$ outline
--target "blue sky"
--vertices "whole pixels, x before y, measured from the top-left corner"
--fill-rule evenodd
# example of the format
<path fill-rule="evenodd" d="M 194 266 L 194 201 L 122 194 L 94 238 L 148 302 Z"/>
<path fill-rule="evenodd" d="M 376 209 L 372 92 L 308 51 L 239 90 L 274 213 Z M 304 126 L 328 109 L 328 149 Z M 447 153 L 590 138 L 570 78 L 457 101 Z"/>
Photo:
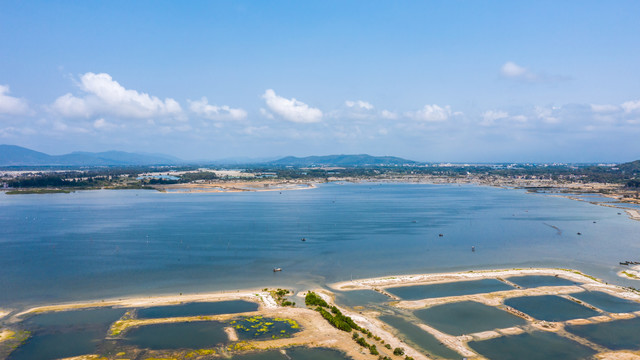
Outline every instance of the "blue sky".
<path fill-rule="evenodd" d="M 640 1 L 192 1 L 188 2 L 148 1 L 3 1 L 0 7 L 0 143 L 19 145 L 54 154 L 79 151 L 117 150 L 167 153 L 187 159 L 357 153 L 400 156 L 425 161 L 480 162 L 614 162 L 640 159 Z"/>

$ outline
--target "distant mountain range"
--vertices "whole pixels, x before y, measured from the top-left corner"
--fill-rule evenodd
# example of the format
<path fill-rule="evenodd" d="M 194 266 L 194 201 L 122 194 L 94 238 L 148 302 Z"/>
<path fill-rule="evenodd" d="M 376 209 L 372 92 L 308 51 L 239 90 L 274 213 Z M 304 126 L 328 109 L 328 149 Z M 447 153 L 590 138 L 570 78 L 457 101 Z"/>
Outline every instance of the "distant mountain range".
<path fill-rule="evenodd" d="M 373 156 L 365 154 L 360 154 L 358 155 L 336 155 L 320 156 L 298 157 L 289 156 L 269 163 L 270 165 L 281 166 L 294 166 L 299 167 L 322 166 L 390 166 L 411 165 L 418 164 L 418 162 L 397 157 L 389 156 Z"/>
<path fill-rule="evenodd" d="M 121 166 L 144 165 L 170 165 L 185 162 L 177 158 L 166 155 L 158 154 L 147 154 L 133 153 L 118 151 L 111 151 L 95 153 L 87 152 L 73 152 L 69 154 L 61 155 L 50 155 L 18 146 L 12 145 L 0 145 L 0 166 Z"/>
<path fill-rule="evenodd" d="M 134 153 L 118 151 L 111 151 L 94 153 L 90 152 L 74 152 L 63 155 L 51 155 L 14 145 L 0 145 L 0 166 L 20 166 L 24 167 L 35 166 L 124 166 L 167 165 L 185 164 L 187 162 L 178 158 L 161 154 Z M 393 166 L 417 164 L 417 162 L 396 157 L 388 156 L 373 156 L 365 154 L 358 155 L 338 155 L 297 157 L 289 156 L 277 160 L 240 158 L 214 161 L 199 161 L 194 163 L 235 165 L 250 164 L 256 165 L 308 167 L 317 166 L 343 166 L 347 167 L 372 166 Z"/>

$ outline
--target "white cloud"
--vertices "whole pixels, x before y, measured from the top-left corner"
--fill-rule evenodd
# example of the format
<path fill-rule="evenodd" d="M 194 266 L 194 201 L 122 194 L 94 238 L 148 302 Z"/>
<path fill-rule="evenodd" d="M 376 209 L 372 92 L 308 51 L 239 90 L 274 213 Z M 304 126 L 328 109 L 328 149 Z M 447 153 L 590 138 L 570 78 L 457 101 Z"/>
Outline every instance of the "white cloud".
<path fill-rule="evenodd" d="M 536 106 L 534 110 L 536 114 L 537 117 L 547 123 L 551 124 L 555 124 L 559 122 L 561 122 L 560 121 L 559 117 L 555 114 L 558 112 L 559 108 L 557 107 L 547 108 L 539 106 Z"/>
<path fill-rule="evenodd" d="M 107 121 L 103 118 L 99 118 L 101 119 L 96 119 L 93 123 L 93 127 L 98 130 L 111 130 L 118 127 L 118 126 L 112 123 Z"/>
<path fill-rule="evenodd" d="M 313 108 L 304 103 L 293 98 L 289 99 L 284 98 L 277 95 L 274 90 L 268 88 L 263 95 L 267 106 L 274 113 L 289 121 L 299 123 L 313 123 L 321 121 L 323 115 L 322 111 L 316 108 Z"/>
<path fill-rule="evenodd" d="M 621 106 L 625 112 L 625 113 L 629 113 L 634 112 L 640 110 L 640 100 L 636 100 L 634 101 L 630 101 L 624 102 Z"/>
<path fill-rule="evenodd" d="M 163 101 L 155 96 L 125 88 L 116 81 L 108 74 L 104 73 L 96 74 L 89 72 L 81 76 L 79 88 L 85 93 L 80 98 L 68 93 L 58 98 L 52 106 L 53 110 L 66 117 L 89 117 L 104 114 L 127 118 L 146 118 L 166 116 L 178 117 L 183 112 L 178 102 L 171 98 L 167 98 Z"/>
<path fill-rule="evenodd" d="M 619 107 L 614 105 L 606 105 L 591 104 L 591 109 L 593 112 L 600 113 L 607 113 L 614 112 L 619 110 Z"/>
<path fill-rule="evenodd" d="M 398 119 L 398 117 L 399 117 L 397 113 L 387 110 L 382 110 L 380 114 L 382 118 L 393 120 Z"/>
<path fill-rule="evenodd" d="M 353 108 L 367 110 L 371 110 L 375 107 L 370 103 L 365 101 L 360 100 L 356 101 L 351 101 L 347 100 L 346 102 L 345 100 L 345 105 L 350 108 Z"/>
<path fill-rule="evenodd" d="M 441 107 L 435 104 L 433 105 L 425 105 L 421 110 L 405 113 L 409 117 L 418 120 L 430 122 L 439 122 L 446 121 L 452 114 L 451 110 L 449 106 Z"/>
<path fill-rule="evenodd" d="M 482 116 L 483 120 L 479 123 L 481 124 L 479 125 L 488 126 L 494 125 L 496 120 L 504 119 L 509 117 L 508 113 L 504 111 L 500 111 L 491 110 L 484 112 Z"/>
<path fill-rule="evenodd" d="M 10 90 L 9 85 L 0 85 L 0 114 L 22 115 L 30 113 L 26 100 L 20 98 L 9 96 Z"/>
<path fill-rule="evenodd" d="M 224 105 L 223 106 L 209 105 L 207 97 L 203 97 L 199 100 L 193 101 L 189 100 L 190 106 L 190 110 L 198 115 L 211 120 L 241 120 L 247 118 L 247 113 L 245 110 L 238 108 L 234 108 Z"/>
<path fill-rule="evenodd" d="M 529 81 L 533 81 L 538 80 L 539 76 L 530 71 L 526 68 L 516 64 L 515 62 L 507 61 L 501 68 L 501 73 L 504 77 L 512 79 Z"/>

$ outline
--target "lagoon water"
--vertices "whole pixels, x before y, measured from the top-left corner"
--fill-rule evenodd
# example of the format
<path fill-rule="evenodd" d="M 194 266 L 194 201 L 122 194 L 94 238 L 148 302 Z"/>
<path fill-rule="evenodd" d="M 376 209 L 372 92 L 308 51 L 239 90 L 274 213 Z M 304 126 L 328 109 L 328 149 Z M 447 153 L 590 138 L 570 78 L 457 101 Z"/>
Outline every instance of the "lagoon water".
<path fill-rule="evenodd" d="M 82 191 L 69 194 L 0 195 L 0 309 L 55 302 L 112 298 L 138 295 L 171 294 L 280 286 L 307 288 L 343 280 L 400 274 L 517 267 L 552 267 L 575 268 L 617 284 L 638 287 L 636 282 L 616 277 L 620 260 L 628 260 L 629 254 L 638 253 L 640 223 L 617 214 L 620 210 L 539 194 L 528 194 L 523 191 L 476 186 L 366 183 L 356 184 L 330 183 L 310 190 L 231 193 L 163 193 L 145 190 L 109 191 Z M 283 272 L 273 273 L 273 267 L 281 267 Z"/>

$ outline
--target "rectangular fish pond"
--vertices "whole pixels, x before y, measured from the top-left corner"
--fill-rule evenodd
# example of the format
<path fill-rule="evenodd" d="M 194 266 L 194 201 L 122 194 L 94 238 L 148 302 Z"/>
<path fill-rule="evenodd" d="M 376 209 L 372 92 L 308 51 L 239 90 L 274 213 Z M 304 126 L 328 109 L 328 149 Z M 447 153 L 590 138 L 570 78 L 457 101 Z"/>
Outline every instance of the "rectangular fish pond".
<path fill-rule="evenodd" d="M 225 331 L 226 327 L 234 327 L 239 340 L 263 340 L 287 337 L 300 330 L 299 326 L 294 320 L 278 318 L 265 318 L 260 316 L 244 317 L 228 321 L 201 321 L 166 323 L 140 326 L 127 331 L 123 343 L 140 348 L 145 348 L 153 350 L 194 349 L 218 347 L 232 342 Z"/>
<path fill-rule="evenodd" d="M 618 320 L 604 323 L 570 326 L 566 326 L 565 329 L 572 333 L 585 338 L 597 344 L 613 350 L 640 350 L 640 317 L 626 320 Z"/>
<path fill-rule="evenodd" d="M 585 302 L 602 310 L 612 313 L 624 313 L 640 311 L 640 303 L 604 293 L 599 291 L 586 291 L 583 292 L 571 294 L 572 297 Z"/>
<path fill-rule="evenodd" d="M 249 312 L 258 311 L 258 303 L 240 300 L 233 300 L 231 301 L 207 302 L 195 302 L 177 305 L 161 306 L 137 309 L 137 318 L 157 318 L 180 317 L 227 314 Z"/>
<path fill-rule="evenodd" d="M 345 354 L 337 350 L 322 348 L 293 347 L 295 348 L 291 348 L 278 350 L 274 350 L 245 354 L 235 355 L 231 357 L 231 360 L 346 360 L 351 359 Z"/>
<path fill-rule="evenodd" d="M 567 299 L 553 295 L 544 295 L 542 296 L 532 296 L 511 298 L 504 301 L 504 304 L 512 307 L 529 315 L 538 320 L 555 321 L 563 321 L 580 318 L 585 318 L 600 315 L 600 313 L 587 307 Z"/>
<path fill-rule="evenodd" d="M 380 305 L 391 300 L 388 296 L 372 290 L 351 290 L 353 291 L 336 292 L 336 301 L 340 306 L 353 307 L 359 306 Z"/>
<path fill-rule="evenodd" d="M 37 359 L 41 360 L 56 359 L 94 353 L 99 345 L 103 340 L 110 325 L 125 313 L 125 309 L 103 308 L 94 309 L 52 312 L 38 314 L 27 318 L 22 324 L 31 334 L 27 341 L 9 354 L 8 360 L 28 360 Z"/>
<path fill-rule="evenodd" d="M 379 317 L 379 319 L 394 328 L 400 333 L 400 337 L 404 340 L 429 354 L 431 358 L 438 359 L 455 359 L 460 358 L 459 354 L 443 344 L 433 336 L 416 325 L 406 320 L 399 316 L 389 315 L 384 315 Z"/>
<path fill-rule="evenodd" d="M 524 288 L 532 288 L 546 286 L 564 286 L 579 285 L 582 283 L 577 283 L 573 281 L 560 277 L 554 276 L 546 276 L 530 275 L 528 276 L 518 276 L 506 278 L 509 281 Z"/>
<path fill-rule="evenodd" d="M 527 324 L 526 320 L 494 307 L 471 301 L 465 301 L 440 305 L 424 309 L 414 311 L 414 315 L 419 319 L 428 325 L 433 327 L 442 332 L 457 336 L 467 334 L 510 327 Z"/>
<path fill-rule="evenodd" d="M 430 298 L 457 296 L 511 290 L 515 289 L 511 286 L 496 279 L 481 279 L 483 280 L 464 281 L 460 281 L 436 284 L 398 287 L 384 289 L 388 292 L 404 300 L 416 300 Z"/>
<path fill-rule="evenodd" d="M 468 342 L 470 348 L 489 359 L 494 360 L 541 360 L 558 359 L 567 360 L 590 359 L 597 352 L 592 349 L 576 342 L 549 332 L 536 331 L 531 333 L 525 333 L 518 335 L 500 337 L 486 340 Z"/>

